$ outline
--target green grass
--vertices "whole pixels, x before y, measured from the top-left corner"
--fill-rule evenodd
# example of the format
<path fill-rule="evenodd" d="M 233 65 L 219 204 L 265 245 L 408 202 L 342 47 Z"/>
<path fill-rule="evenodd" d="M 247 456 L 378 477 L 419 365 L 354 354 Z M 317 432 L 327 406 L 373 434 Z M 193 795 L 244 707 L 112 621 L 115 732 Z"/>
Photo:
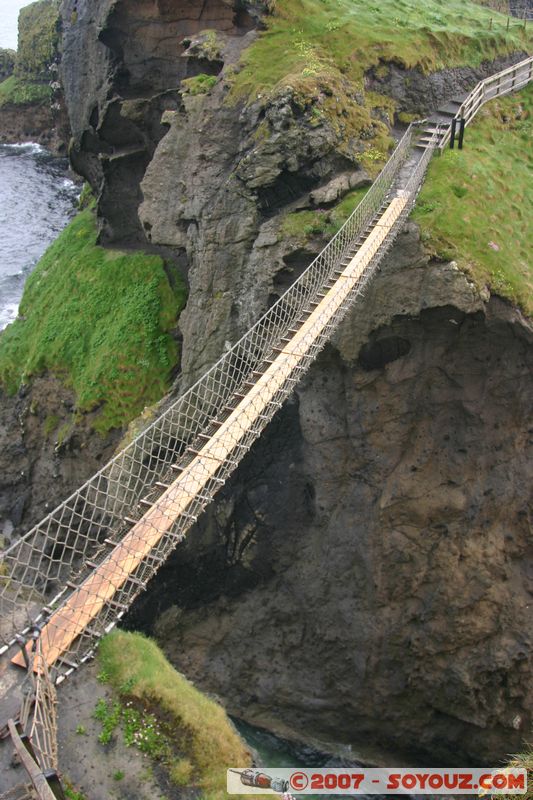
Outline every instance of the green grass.
<path fill-rule="evenodd" d="M 330 209 L 307 210 L 289 213 L 281 221 L 281 231 L 284 236 L 295 238 L 303 241 L 312 236 L 322 235 L 330 237 L 336 233 L 348 218 L 367 192 L 367 187 L 351 191 L 340 201 Z"/>
<path fill-rule="evenodd" d="M 169 387 L 171 375 L 178 362 L 178 347 L 169 333 L 174 327 L 185 300 L 184 285 L 171 289 L 161 257 L 103 249 L 96 245 L 96 229 L 93 212 L 88 209 L 79 214 L 47 251 L 27 281 L 19 312 L 21 316 L 0 335 L 0 384 L 11 394 L 34 376 L 49 370 L 75 391 L 77 414 L 99 409 L 92 422 L 94 429 L 103 432 L 123 426 L 162 396 Z"/>
<path fill-rule="evenodd" d="M 529 314 L 533 314 L 533 269 L 530 262 L 533 249 L 533 227 L 531 223 L 531 210 L 533 206 L 533 183 L 531 179 L 533 160 L 531 145 L 533 134 L 533 84 L 519 93 L 493 101 L 485 106 L 465 133 L 465 148 L 461 151 L 447 149 L 440 158 L 433 159 L 413 215 L 414 220 L 421 226 L 423 239 L 431 253 L 446 260 L 454 259 L 462 269 L 468 272 L 479 286 L 488 285 L 493 292 L 507 297 Z"/>
<path fill-rule="evenodd" d="M 320 82 L 337 81 L 343 77 L 362 86 L 362 77 L 370 67 L 379 65 L 381 61 L 398 63 L 408 68 L 419 67 L 426 72 L 449 66 L 475 65 L 501 54 L 526 49 L 533 37 L 516 21 L 507 34 L 505 16 L 467 0 L 378 0 L 277 0 L 272 16 L 265 18 L 267 29 L 243 54 L 241 71 L 234 76 L 233 94 L 254 99 L 257 93 L 269 91 L 280 84 L 307 81 L 309 90 L 320 87 Z M 492 30 L 488 22 L 493 18 Z"/>
<path fill-rule="evenodd" d="M 115 631 L 102 641 L 99 651 L 99 658 L 103 672 L 119 696 L 125 728 L 133 742 L 138 731 L 142 729 L 141 741 L 154 742 L 154 750 L 148 753 L 165 765 L 173 782 L 179 786 L 187 785 L 195 787 L 203 800 L 226 800 L 226 771 L 229 766 L 246 766 L 250 764 L 250 754 L 228 720 L 222 707 L 201 693 L 171 666 L 155 643 L 140 634 Z M 116 710 L 113 703 L 108 706 L 110 721 L 107 730 L 113 725 Z M 100 703 L 100 713 L 105 723 L 107 719 Z"/>
<path fill-rule="evenodd" d="M 217 76 L 209 75 L 202 73 L 196 76 L 182 80 L 181 85 L 183 91 L 191 95 L 199 95 L 208 93 L 214 86 L 217 82 Z"/>
<path fill-rule="evenodd" d="M 48 83 L 40 83 L 29 80 L 22 79 L 13 75 L 0 83 L 0 108 L 8 104 L 17 105 L 25 105 L 49 102 L 51 95 Z"/>
<path fill-rule="evenodd" d="M 226 70 L 224 76 L 230 87 L 226 102 L 257 101 L 267 104 L 269 96 L 290 86 L 293 100 L 311 127 L 327 122 L 336 135 L 338 151 L 363 165 L 372 176 L 376 175 L 385 162 L 393 145 L 389 130 L 398 104 L 390 98 L 365 90 L 364 75 L 374 66 L 382 77 L 386 77 L 389 63 L 399 64 L 406 68 L 419 68 L 427 73 L 445 67 L 465 65 L 474 66 L 501 55 L 529 48 L 533 39 L 531 25 L 526 31 L 517 19 L 506 32 L 507 17 L 469 0 L 369 0 L 271 0 L 272 13 L 264 18 L 266 28 L 244 52 L 237 70 Z"/>
<path fill-rule="evenodd" d="M 533 751 L 531 748 L 531 743 L 528 744 L 529 749 L 522 753 L 514 755 L 509 761 L 506 766 L 510 768 L 518 768 L 525 769 L 527 774 L 527 787 L 525 793 L 518 796 L 526 800 L 533 800 Z M 511 800 L 518 795 L 501 795 L 494 795 L 493 798 L 499 798 L 499 800 Z"/>
<path fill-rule="evenodd" d="M 509 0 L 473 0 L 479 4 L 500 12 L 504 14 L 510 14 Z"/>

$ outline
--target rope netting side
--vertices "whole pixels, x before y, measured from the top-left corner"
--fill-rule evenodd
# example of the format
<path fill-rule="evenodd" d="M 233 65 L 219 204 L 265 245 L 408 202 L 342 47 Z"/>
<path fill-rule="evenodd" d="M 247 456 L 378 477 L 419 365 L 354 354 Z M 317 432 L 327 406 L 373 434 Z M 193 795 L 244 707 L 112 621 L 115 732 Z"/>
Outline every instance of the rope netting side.
<path fill-rule="evenodd" d="M 365 253 L 366 243 L 359 251 L 361 266 L 357 275 L 337 278 L 335 289 L 328 296 L 314 314 L 308 310 L 308 318 L 293 336 L 270 348 L 246 393 L 235 399 L 234 408 L 228 407 L 214 422 L 198 449 L 191 449 L 175 464 L 170 467 L 161 482 L 145 500 L 146 510 L 130 521 L 130 529 L 109 553 L 102 551 L 85 579 L 81 581 L 42 629 L 42 637 L 45 657 L 54 665 L 53 674 L 59 677 L 74 668 L 91 654 L 98 639 L 116 623 L 164 562 L 226 481 L 313 362 L 356 299 L 361 296 L 412 208 L 432 151 L 427 150 L 409 180 L 407 188 L 398 193 L 374 230 L 375 245 Z"/>
<path fill-rule="evenodd" d="M 141 516 L 142 510 L 137 506 L 148 489 L 163 479 L 171 468 L 223 410 L 274 346 L 294 327 L 334 273 L 336 268 L 380 210 L 411 150 L 412 132 L 409 128 L 371 188 L 347 221 L 307 269 L 243 337 L 201 378 L 143 432 L 78 490 L 1 555 L 0 576 L 0 615 L 3 619 L 2 642 L 9 643 L 15 632 L 31 625 L 38 616 L 43 603 L 50 609 L 57 607 L 72 588 L 66 584 L 85 565 L 90 564 L 94 556 L 109 548 L 126 535 L 130 527 L 125 515 Z"/>
<path fill-rule="evenodd" d="M 42 643 L 38 640 L 37 649 L 33 666 L 33 671 L 35 690 L 35 703 L 29 736 L 42 770 L 58 770 L 57 719 L 57 701 L 55 685 L 49 668 L 41 653 Z"/>
<path fill-rule="evenodd" d="M 42 642 L 40 637 L 34 637 L 27 649 L 27 673 L 21 688 L 22 700 L 18 717 L 21 728 L 28 736 L 34 752 L 36 760 L 41 770 L 58 770 L 57 725 L 57 699 L 54 681 L 47 663 L 42 654 Z"/>

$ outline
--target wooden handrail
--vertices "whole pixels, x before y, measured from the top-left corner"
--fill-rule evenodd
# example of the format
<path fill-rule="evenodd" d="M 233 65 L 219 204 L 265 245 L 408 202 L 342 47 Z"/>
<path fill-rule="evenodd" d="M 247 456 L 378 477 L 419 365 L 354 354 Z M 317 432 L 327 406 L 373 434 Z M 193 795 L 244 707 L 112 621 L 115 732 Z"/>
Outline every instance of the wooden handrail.
<path fill-rule="evenodd" d="M 15 750 L 31 781 L 32 785 L 36 792 L 39 800 L 57 800 L 49 785 L 45 776 L 36 762 L 32 757 L 22 740 L 13 719 L 8 719 L 8 728 Z"/>
<path fill-rule="evenodd" d="M 456 114 L 454 120 L 464 119 L 465 125 L 469 124 L 481 107 L 487 102 L 499 96 L 503 96 L 524 86 L 533 79 L 533 55 L 525 59 L 479 82 L 464 100 Z M 451 126 L 443 135 L 439 146 L 442 150 L 449 141 L 451 136 Z"/>

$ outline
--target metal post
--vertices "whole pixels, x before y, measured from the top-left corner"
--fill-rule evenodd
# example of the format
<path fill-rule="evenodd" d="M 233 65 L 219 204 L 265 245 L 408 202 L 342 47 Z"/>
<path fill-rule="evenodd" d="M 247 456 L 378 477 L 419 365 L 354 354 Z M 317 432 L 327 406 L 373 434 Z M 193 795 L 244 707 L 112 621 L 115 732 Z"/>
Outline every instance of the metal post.
<path fill-rule="evenodd" d="M 451 128 L 450 149 L 454 149 L 456 132 L 456 127 L 457 121 L 455 117 L 452 120 L 451 124 Z"/>
<path fill-rule="evenodd" d="M 462 150 L 463 148 L 463 143 L 465 127 L 465 119 L 461 117 L 460 122 L 459 132 L 458 143 L 458 149 Z"/>
<path fill-rule="evenodd" d="M 66 800 L 66 796 L 58 775 L 56 770 L 50 769 L 46 769 L 43 773 L 54 796 L 58 800 Z"/>
<path fill-rule="evenodd" d="M 29 671 L 30 669 L 30 664 L 29 655 L 27 651 L 27 642 L 25 638 L 20 634 L 16 634 L 15 638 L 16 642 L 20 648 L 26 670 Z"/>

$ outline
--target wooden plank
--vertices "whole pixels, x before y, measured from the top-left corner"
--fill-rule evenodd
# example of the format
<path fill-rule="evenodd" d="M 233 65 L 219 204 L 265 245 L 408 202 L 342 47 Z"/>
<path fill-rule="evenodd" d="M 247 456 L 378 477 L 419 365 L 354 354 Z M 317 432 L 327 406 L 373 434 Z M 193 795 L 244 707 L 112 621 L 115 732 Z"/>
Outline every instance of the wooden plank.
<path fill-rule="evenodd" d="M 9 732 L 16 752 L 21 762 L 30 778 L 32 784 L 35 789 L 40 800 L 57 800 L 40 768 L 31 756 L 21 739 L 14 722 L 11 718 L 8 723 Z"/>
<path fill-rule="evenodd" d="M 105 605 L 167 532 L 231 454 L 233 449 L 253 427 L 254 423 L 312 347 L 318 337 L 334 316 L 372 260 L 406 205 L 408 196 L 400 196 L 393 199 L 368 237 L 346 267 L 338 280 L 272 363 L 192 461 L 98 567 L 68 598 L 42 629 L 41 637 L 43 657 L 50 666 L 65 652 Z M 22 653 L 11 660 L 16 664 L 23 666 Z"/>

